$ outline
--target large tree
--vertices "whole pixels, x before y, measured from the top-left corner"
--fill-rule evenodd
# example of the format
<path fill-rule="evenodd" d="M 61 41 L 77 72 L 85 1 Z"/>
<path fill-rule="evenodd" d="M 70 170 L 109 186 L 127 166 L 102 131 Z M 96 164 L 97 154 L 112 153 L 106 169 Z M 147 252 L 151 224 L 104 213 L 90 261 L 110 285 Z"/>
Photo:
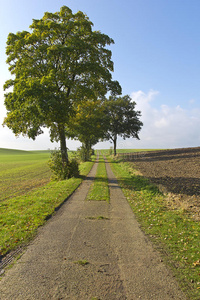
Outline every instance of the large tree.
<path fill-rule="evenodd" d="M 141 115 L 141 111 L 136 111 L 135 108 L 136 103 L 127 95 L 122 97 L 110 96 L 108 100 L 105 102 L 106 114 L 108 117 L 108 128 L 105 134 L 105 139 L 113 142 L 114 146 L 114 155 L 116 155 L 117 135 L 121 136 L 124 139 L 132 137 L 138 139 L 139 139 L 139 132 L 144 124 L 138 119 Z"/>
<path fill-rule="evenodd" d="M 68 162 L 66 142 L 66 126 L 77 107 L 78 101 L 84 101 L 85 97 L 91 98 L 95 99 L 106 94 L 109 91 L 114 94 L 121 94 L 121 88 L 118 82 L 112 80 L 113 63 L 111 59 L 111 51 L 105 47 L 115 42 L 112 39 L 98 31 L 92 31 L 92 23 L 87 16 L 80 11 L 74 14 L 68 7 L 63 6 L 59 12 L 53 13 L 46 12 L 41 20 L 33 20 L 31 27 L 31 32 L 25 31 L 15 33 L 17 34 L 10 33 L 7 40 L 7 62 L 10 66 L 9 69 L 14 78 L 6 82 L 3 88 L 7 89 L 13 87 L 12 91 L 5 94 L 5 105 L 7 109 L 7 115 L 4 121 L 4 125 L 7 125 L 17 135 L 21 134 L 33 139 L 43 132 L 42 128 L 46 127 L 50 129 L 50 136 L 52 141 L 56 140 L 60 142 L 63 164 Z"/>

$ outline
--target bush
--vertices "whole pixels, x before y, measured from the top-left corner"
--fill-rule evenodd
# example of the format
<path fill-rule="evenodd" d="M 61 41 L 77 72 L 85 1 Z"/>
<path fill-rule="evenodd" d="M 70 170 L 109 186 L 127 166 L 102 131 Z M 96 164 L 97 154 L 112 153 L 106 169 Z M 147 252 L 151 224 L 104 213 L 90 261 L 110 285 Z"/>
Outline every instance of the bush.
<path fill-rule="evenodd" d="M 62 162 L 61 151 L 59 150 L 53 150 L 55 151 L 51 152 L 51 156 L 48 164 L 51 170 L 52 174 L 51 180 L 64 180 L 73 177 L 78 177 L 79 175 L 79 165 L 76 159 L 74 158 L 73 158 L 70 160 L 64 166 Z"/>
<path fill-rule="evenodd" d="M 112 155 L 113 153 L 113 148 L 111 146 L 109 150 L 109 155 Z"/>
<path fill-rule="evenodd" d="M 81 146 L 77 151 L 78 151 L 78 155 L 81 161 L 85 162 L 90 160 L 91 156 L 92 155 L 94 154 L 94 150 L 92 149 L 88 150 L 85 146 Z"/>

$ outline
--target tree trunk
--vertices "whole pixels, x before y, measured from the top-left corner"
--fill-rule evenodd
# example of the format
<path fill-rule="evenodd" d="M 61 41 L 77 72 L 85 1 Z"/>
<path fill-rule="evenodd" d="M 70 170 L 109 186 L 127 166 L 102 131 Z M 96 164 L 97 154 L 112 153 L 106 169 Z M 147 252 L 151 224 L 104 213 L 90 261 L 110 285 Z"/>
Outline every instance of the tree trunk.
<path fill-rule="evenodd" d="M 85 161 L 89 161 L 90 157 L 90 151 L 91 147 L 90 146 L 90 142 L 89 141 L 85 141 L 85 143 L 83 143 L 83 147 L 85 148 Z"/>
<path fill-rule="evenodd" d="M 117 135 L 116 136 L 115 135 L 113 140 L 114 146 L 114 156 L 116 156 L 116 149 L 117 139 Z"/>
<path fill-rule="evenodd" d="M 61 152 L 62 162 L 63 166 L 67 164 L 68 164 L 68 156 L 66 142 L 65 132 L 64 125 L 60 124 L 62 125 L 58 125 L 59 134 L 60 142 L 60 146 Z"/>

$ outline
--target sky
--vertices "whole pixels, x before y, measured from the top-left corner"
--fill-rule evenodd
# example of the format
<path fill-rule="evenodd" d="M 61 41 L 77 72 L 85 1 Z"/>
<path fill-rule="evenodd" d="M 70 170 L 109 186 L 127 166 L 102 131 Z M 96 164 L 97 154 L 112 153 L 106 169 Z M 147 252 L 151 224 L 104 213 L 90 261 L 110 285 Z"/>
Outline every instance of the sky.
<path fill-rule="evenodd" d="M 21 136 L 16 138 L 10 129 L 1 125 L 6 115 L 6 109 L 4 105 L 4 96 L 3 85 L 5 81 L 11 78 L 6 61 L 5 49 L 8 34 L 29 29 L 33 19 L 41 19 L 46 11 L 53 12 L 59 11 L 62 6 L 66 5 L 75 13 L 79 11 L 85 12 L 94 25 L 92 30 L 98 30 L 114 39 L 115 44 L 110 47 L 114 64 L 113 80 L 118 80 L 122 88 L 122 96 L 128 94 L 136 103 L 136 110 L 141 111 L 141 120 L 144 124 L 139 135 L 140 141 L 132 138 L 124 140 L 119 137 L 117 147 L 127 149 L 153 149 L 195 147 L 200 146 L 200 17 L 200 0 L 91 0 L 0 0 L 0 148 L 6 148 L 26 150 L 42 150 L 58 148 L 59 144 L 50 142 L 48 131 L 38 137 L 35 141 Z M 80 145 L 79 141 L 68 140 L 67 145 L 70 150 L 76 150 Z M 109 141 L 99 143 L 93 148 L 98 149 L 109 149 L 112 145 Z"/>

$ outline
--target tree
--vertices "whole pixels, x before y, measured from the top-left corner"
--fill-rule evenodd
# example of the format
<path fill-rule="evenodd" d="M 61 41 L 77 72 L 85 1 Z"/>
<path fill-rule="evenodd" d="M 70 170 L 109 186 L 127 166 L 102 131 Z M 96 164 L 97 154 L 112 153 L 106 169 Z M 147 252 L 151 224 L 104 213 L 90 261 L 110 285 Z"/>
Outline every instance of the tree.
<path fill-rule="evenodd" d="M 63 6 L 59 12 L 53 13 L 46 12 L 41 20 L 33 20 L 31 27 L 31 32 L 25 31 L 8 34 L 6 53 L 10 71 L 14 78 L 5 82 L 4 89 L 13 88 L 12 92 L 5 93 L 5 105 L 7 109 L 7 114 L 3 124 L 8 126 L 17 135 L 21 134 L 33 139 L 43 132 L 44 127 L 49 128 L 51 141 L 59 141 L 62 155 L 63 166 L 68 163 L 68 159 L 66 143 L 66 129 L 71 117 L 75 112 L 77 106 L 80 101 L 84 101 L 85 97 L 96 99 L 98 96 L 103 96 L 109 91 L 114 94 L 121 94 L 121 88 L 118 82 L 112 80 L 113 63 L 111 59 L 111 51 L 105 47 L 115 42 L 112 39 L 98 31 L 92 31 L 92 23 L 86 15 L 79 11 L 75 15 L 68 7 Z"/>
<path fill-rule="evenodd" d="M 116 155 L 116 151 L 117 137 L 119 135 L 124 139 L 132 137 L 138 139 L 139 139 L 138 134 L 144 124 L 138 119 L 141 115 L 141 111 L 135 111 L 135 107 L 136 103 L 131 100 L 130 96 L 127 95 L 122 97 L 112 96 L 111 95 L 105 104 L 106 109 L 106 113 L 108 117 L 109 122 L 108 123 L 108 128 L 104 138 L 107 140 L 111 140 L 114 145 L 114 155 Z"/>
<path fill-rule="evenodd" d="M 90 152 L 93 145 L 95 145 L 98 141 L 104 137 L 106 121 L 107 116 L 105 114 L 104 107 L 102 98 L 97 100 L 86 100 L 78 105 L 76 113 L 71 124 L 71 138 L 77 138 L 82 144 L 82 149 L 84 149 L 85 155 L 85 160 L 88 160 L 90 156 Z M 70 130 L 67 131 L 70 133 Z"/>

